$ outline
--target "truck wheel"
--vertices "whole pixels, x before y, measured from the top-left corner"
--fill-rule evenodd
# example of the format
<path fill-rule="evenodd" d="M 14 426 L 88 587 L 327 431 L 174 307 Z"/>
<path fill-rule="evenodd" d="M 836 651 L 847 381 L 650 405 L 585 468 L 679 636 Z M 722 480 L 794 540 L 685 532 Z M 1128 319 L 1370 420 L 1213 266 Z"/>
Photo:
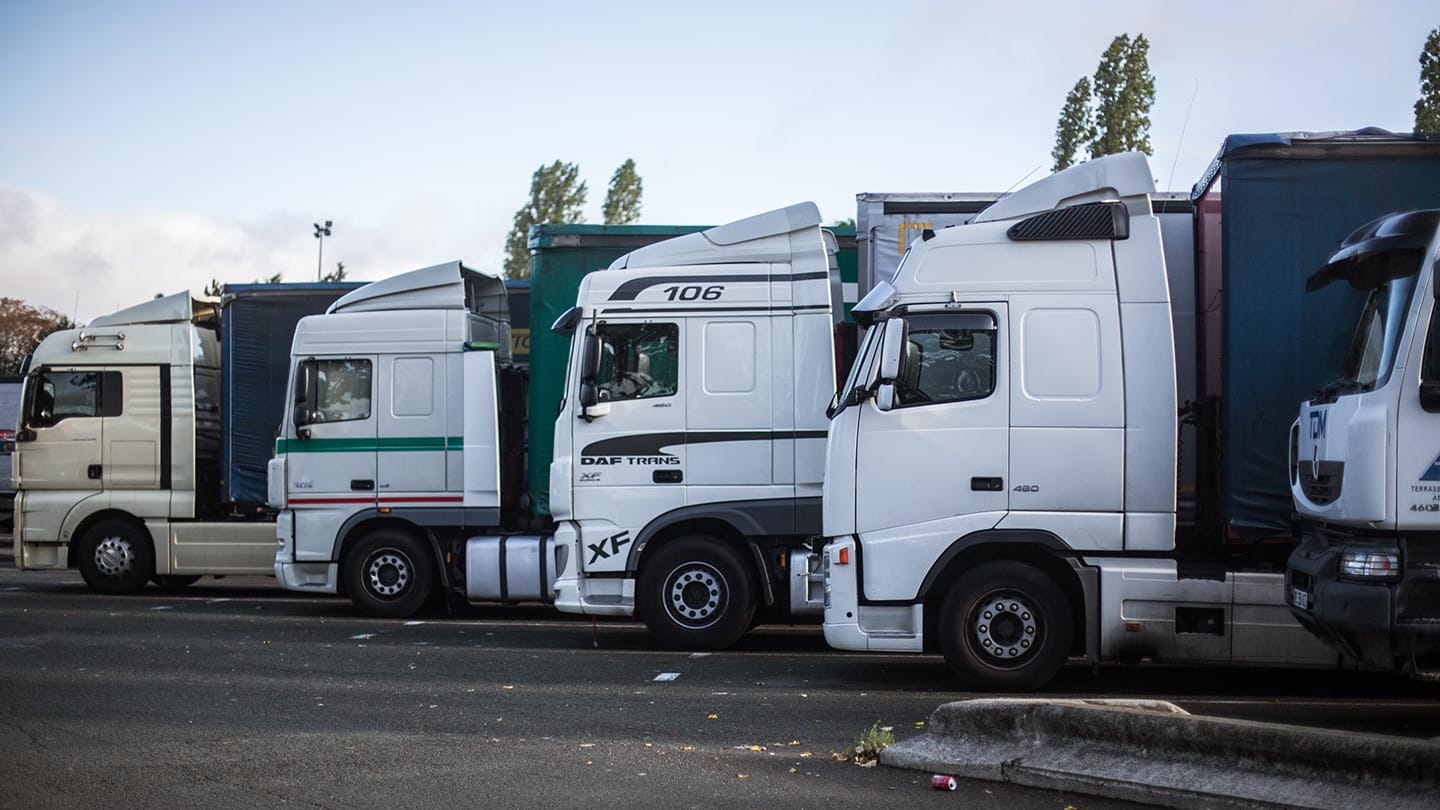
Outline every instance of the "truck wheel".
<path fill-rule="evenodd" d="M 364 536 L 348 554 L 344 576 L 347 592 L 358 609 L 366 615 L 389 618 L 404 618 L 414 615 L 429 597 L 434 576 L 434 566 L 429 549 L 415 537 L 396 530 L 380 530 Z"/>
<path fill-rule="evenodd" d="M 76 550 L 76 560 L 83 579 L 93 591 L 108 594 L 131 594 L 140 591 L 151 578 L 154 566 L 152 542 L 144 528 L 129 520 L 110 518 L 99 521 L 87 530 L 80 540 Z"/>
<path fill-rule="evenodd" d="M 167 592 L 178 592 L 197 582 L 201 577 L 198 575 L 158 575 L 154 577 L 154 581 L 161 590 Z"/>
<path fill-rule="evenodd" d="M 664 646 L 683 649 L 714 650 L 729 647 L 747 631 L 755 610 L 750 576 L 733 550 L 720 539 L 695 536 L 672 541 L 659 550 L 647 563 L 639 578 L 638 612 L 654 637 Z"/>
<path fill-rule="evenodd" d="M 1030 565 L 1014 561 L 994 561 L 977 566 L 960 577 L 942 603 L 938 626 L 940 646 L 949 665 L 967 685 L 977 688 L 1026 692 L 1043 686 L 1057 675 L 1068 659 L 1073 633 L 1066 596 L 1050 576 Z"/>

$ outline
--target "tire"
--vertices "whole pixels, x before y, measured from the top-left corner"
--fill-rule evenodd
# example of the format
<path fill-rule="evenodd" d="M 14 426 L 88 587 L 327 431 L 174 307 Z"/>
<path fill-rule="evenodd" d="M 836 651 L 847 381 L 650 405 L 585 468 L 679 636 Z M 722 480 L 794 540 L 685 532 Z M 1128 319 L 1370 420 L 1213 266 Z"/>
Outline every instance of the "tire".
<path fill-rule="evenodd" d="M 154 581 L 161 590 L 167 592 L 179 592 L 198 581 L 202 577 L 198 575 L 158 575 L 154 577 Z"/>
<path fill-rule="evenodd" d="M 716 650 L 730 647 L 750 628 L 755 609 L 751 576 L 734 550 L 716 537 L 691 536 L 669 542 L 647 561 L 638 581 L 637 609 L 653 637 L 664 646 L 677 649 Z"/>
<path fill-rule="evenodd" d="M 383 529 L 365 536 L 348 552 L 344 577 L 347 592 L 355 606 L 365 615 L 388 618 L 407 618 L 418 612 L 430 596 L 435 575 L 435 562 L 429 548 L 416 537 L 400 531 Z"/>
<path fill-rule="evenodd" d="M 133 521 L 117 518 L 100 520 L 86 531 L 76 548 L 76 562 L 83 578 L 92 591 L 107 594 L 132 594 L 141 590 L 153 575 L 154 553 L 150 537 L 145 529 Z"/>
<path fill-rule="evenodd" d="M 964 683 L 972 688 L 1009 691 L 1030 691 L 1044 686 L 1060 672 L 1069 656 L 1074 630 L 1068 602 L 1057 582 L 1036 567 L 1016 561 L 997 561 L 982 564 L 960 576 L 943 601 L 938 623 L 939 642 L 947 662 Z"/>

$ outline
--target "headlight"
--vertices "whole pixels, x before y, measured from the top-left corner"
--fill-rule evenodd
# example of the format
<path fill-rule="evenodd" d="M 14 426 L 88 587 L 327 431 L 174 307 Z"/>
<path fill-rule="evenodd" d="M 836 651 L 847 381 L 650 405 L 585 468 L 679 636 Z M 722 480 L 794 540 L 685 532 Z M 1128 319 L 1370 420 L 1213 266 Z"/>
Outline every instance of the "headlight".
<path fill-rule="evenodd" d="M 1355 579 L 1378 580 L 1399 580 L 1401 572 L 1398 550 L 1375 551 L 1371 550 L 1346 550 L 1341 553 L 1340 570 L 1342 576 Z"/>

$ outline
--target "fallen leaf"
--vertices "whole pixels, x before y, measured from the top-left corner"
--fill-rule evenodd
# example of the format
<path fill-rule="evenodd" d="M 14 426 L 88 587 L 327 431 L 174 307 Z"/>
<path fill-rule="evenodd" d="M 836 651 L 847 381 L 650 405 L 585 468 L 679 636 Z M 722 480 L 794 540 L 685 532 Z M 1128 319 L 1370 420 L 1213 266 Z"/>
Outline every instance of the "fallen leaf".
<path fill-rule="evenodd" d="M 871 768 L 878 765 L 878 760 L 874 759 L 863 761 L 864 762 L 858 761 L 855 763 L 858 767 Z M 1067 810 L 1074 810 L 1074 808 L 1067 808 Z"/>
<path fill-rule="evenodd" d="M 578 746 L 584 748 L 591 748 L 595 747 L 595 743 L 583 743 Z"/>
<path fill-rule="evenodd" d="M 741 779 L 745 779 L 749 778 L 749 775 L 744 773 L 737 773 L 737 778 Z M 1067 808 L 1067 810 L 1073 810 L 1073 808 Z"/>
<path fill-rule="evenodd" d="M 689 745 L 681 746 L 679 750 L 684 751 L 694 751 L 696 747 Z"/>
<path fill-rule="evenodd" d="M 712 720 L 718 719 L 718 714 L 714 713 L 710 713 L 707 715 L 707 719 Z"/>
<path fill-rule="evenodd" d="M 925 721 L 915 721 L 914 727 L 918 729 L 925 727 L 926 723 Z"/>

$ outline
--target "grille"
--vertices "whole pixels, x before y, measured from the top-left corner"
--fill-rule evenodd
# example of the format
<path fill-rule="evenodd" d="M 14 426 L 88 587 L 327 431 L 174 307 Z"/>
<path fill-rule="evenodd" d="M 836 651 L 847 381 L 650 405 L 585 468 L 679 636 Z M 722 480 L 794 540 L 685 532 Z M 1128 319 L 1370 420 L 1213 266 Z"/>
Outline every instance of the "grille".
<path fill-rule="evenodd" d="M 1301 461 L 1298 465 L 1299 478 L 1302 491 L 1309 501 L 1318 506 L 1329 505 L 1339 498 L 1342 487 L 1344 463 L 1337 461 L 1322 461 L 1314 464 Z"/>

